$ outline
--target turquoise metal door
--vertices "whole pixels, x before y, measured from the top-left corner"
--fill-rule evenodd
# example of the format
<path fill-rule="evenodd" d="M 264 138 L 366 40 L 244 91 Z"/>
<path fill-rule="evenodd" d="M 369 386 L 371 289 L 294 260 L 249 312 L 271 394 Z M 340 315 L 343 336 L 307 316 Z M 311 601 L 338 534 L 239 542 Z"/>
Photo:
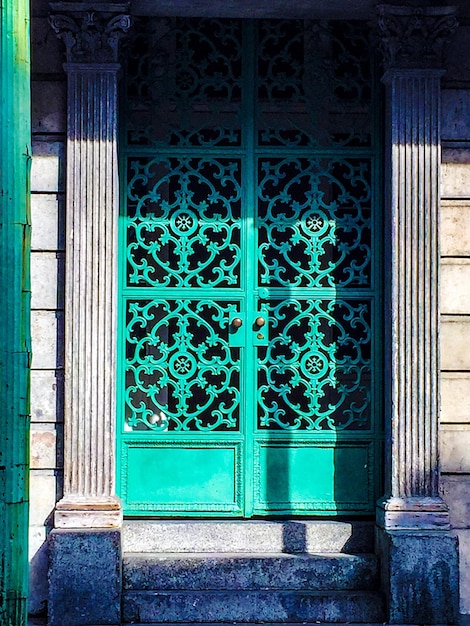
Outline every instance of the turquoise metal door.
<path fill-rule="evenodd" d="M 122 147 L 123 197 L 120 236 L 121 258 L 119 376 L 119 484 L 126 514 L 222 516 L 371 513 L 377 493 L 380 458 L 380 404 L 377 392 L 380 352 L 379 210 L 376 185 L 378 158 L 375 84 L 367 30 L 362 23 L 157 18 L 140 24 L 128 53 Z"/>

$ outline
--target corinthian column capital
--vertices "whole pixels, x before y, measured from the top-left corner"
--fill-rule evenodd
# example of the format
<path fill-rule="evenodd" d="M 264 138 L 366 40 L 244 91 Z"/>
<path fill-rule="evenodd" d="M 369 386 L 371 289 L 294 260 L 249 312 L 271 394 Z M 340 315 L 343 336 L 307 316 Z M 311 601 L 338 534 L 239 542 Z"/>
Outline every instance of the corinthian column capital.
<path fill-rule="evenodd" d="M 58 2 L 50 5 L 54 12 L 50 17 L 50 23 L 52 28 L 65 44 L 67 63 L 116 63 L 118 59 L 118 49 L 121 38 L 129 31 L 131 24 L 130 16 L 126 12 L 128 8 L 127 4 L 74 3 L 66 2 Z"/>
<path fill-rule="evenodd" d="M 456 7 L 417 7 L 382 5 L 378 5 L 378 25 L 386 69 L 436 69 L 442 67 L 444 46 L 458 26 L 456 15 Z"/>

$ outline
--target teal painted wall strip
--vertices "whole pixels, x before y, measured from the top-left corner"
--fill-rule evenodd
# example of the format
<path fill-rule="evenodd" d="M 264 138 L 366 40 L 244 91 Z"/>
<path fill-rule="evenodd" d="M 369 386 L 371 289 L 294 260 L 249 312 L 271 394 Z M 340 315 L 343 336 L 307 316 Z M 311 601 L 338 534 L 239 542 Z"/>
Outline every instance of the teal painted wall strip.
<path fill-rule="evenodd" d="M 29 316 L 30 310 L 29 261 L 30 247 L 29 188 L 30 154 L 30 91 L 29 4 L 28 0 L 0 0 L 0 249 L 0 400 L 1 404 L 0 479 L 0 625 L 5 626 L 24 626 L 27 617 L 28 525 L 29 402 L 30 328 Z"/>

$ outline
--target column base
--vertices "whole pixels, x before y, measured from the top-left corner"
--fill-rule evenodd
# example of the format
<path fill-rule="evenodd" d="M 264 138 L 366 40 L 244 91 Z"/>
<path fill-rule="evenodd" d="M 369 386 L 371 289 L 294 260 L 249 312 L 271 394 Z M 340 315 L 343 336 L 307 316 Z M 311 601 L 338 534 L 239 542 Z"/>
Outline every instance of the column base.
<path fill-rule="evenodd" d="M 388 624 L 457 624 L 459 620 L 459 566 L 458 539 L 454 534 L 448 531 L 387 530 L 377 527 L 376 550 L 380 558 L 382 587 L 387 602 L 388 612 Z"/>
<path fill-rule="evenodd" d="M 381 528 L 388 530 L 416 530 L 420 531 L 429 530 L 450 530 L 450 523 L 449 510 L 447 504 L 439 497 L 410 497 L 406 498 L 388 497 L 378 501 L 376 515 L 377 525 Z"/>
<path fill-rule="evenodd" d="M 121 534 L 119 530 L 96 529 L 69 530 L 63 529 L 53 529 L 49 536 L 49 577 L 48 622 L 49 626 L 82 626 L 101 625 L 116 626 L 121 624 L 122 558 L 121 553 Z"/>
<path fill-rule="evenodd" d="M 90 528 L 114 528 L 119 529 L 122 525 L 122 509 L 120 500 L 116 497 L 94 498 L 79 496 L 67 496 L 58 502 L 54 514 L 54 524 L 55 528 L 71 529 Z"/>

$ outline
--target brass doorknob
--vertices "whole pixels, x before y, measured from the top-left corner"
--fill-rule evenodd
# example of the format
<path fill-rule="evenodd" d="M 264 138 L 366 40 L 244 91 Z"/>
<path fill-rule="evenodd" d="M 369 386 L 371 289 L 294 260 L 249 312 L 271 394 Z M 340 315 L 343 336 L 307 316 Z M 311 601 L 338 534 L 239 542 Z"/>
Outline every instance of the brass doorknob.
<path fill-rule="evenodd" d="M 256 318 L 255 323 L 258 327 L 260 327 L 264 326 L 266 322 L 264 318 L 260 316 Z"/>
<path fill-rule="evenodd" d="M 232 326 L 236 328 L 240 328 L 242 326 L 243 322 L 241 318 L 237 317 L 232 320 Z"/>

